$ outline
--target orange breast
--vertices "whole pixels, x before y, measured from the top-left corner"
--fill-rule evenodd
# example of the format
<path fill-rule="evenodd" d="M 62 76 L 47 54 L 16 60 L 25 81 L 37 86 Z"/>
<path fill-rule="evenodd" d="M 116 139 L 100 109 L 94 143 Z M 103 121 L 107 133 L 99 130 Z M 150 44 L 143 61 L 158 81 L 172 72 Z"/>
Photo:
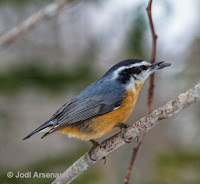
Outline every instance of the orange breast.
<path fill-rule="evenodd" d="M 92 118 L 86 123 L 88 123 L 88 127 L 84 131 L 80 131 L 79 129 L 80 128 L 75 126 L 71 127 L 67 127 L 57 131 L 57 132 L 67 134 L 71 137 L 73 137 L 84 140 L 96 139 L 104 135 L 113 130 L 114 126 L 119 123 L 123 123 L 127 121 L 133 110 L 137 100 L 140 89 L 142 86 L 142 84 L 140 84 L 136 86 L 136 92 L 134 92 L 130 90 L 127 91 L 126 96 L 123 102 L 119 108 L 108 113 L 98 117 Z"/>

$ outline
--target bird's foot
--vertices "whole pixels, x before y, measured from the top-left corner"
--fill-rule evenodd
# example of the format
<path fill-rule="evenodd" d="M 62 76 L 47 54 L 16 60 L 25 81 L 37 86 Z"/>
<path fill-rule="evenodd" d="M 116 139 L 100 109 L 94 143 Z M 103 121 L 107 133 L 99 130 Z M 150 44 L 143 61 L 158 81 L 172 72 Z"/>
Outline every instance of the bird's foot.
<path fill-rule="evenodd" d="M 91 156 L 93 149 L 94 151 L 94 148 L 98 147 L 96 146 L 101 146 L 98 142 L 92 139 L 90 141 L 93 145 L 93 146 L 89 152 L 88 151 L 89 158 L 93 161 L 98 161 L 96 159 L 92 158 L 92 154 Z M 105 155 L 102 159 L 104 160 L 104 165 L 106 163 L 106 159 Z"/>
<path fill-rule="evenodd" d="M 132 139 L 125 139 L 124 134 L 124 129 L 128 128 L 129 126 L 130 128 L 130 125 L 123 123 L 119 123 L 115 125 L 115 127 L 120 128 L 121 132 L 120 130 L 121 136 L 121 138 L 125 141 L 123 142 L 130 143 Z"/>

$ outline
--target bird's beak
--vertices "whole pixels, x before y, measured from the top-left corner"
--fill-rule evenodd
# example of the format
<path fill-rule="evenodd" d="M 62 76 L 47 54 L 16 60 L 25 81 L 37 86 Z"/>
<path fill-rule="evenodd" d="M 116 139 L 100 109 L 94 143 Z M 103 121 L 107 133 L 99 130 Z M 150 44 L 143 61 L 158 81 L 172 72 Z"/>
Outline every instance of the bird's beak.
<path fill-rule="evenodd" d="M 150 68 L 150 71 L 153 72 L 157 71 L 158 70 L 162 69 L 171 65 L 171 63 L 163 63 L 166 61 L 160 61 L 162 62 L 157 62 L 152 64 Z"/>

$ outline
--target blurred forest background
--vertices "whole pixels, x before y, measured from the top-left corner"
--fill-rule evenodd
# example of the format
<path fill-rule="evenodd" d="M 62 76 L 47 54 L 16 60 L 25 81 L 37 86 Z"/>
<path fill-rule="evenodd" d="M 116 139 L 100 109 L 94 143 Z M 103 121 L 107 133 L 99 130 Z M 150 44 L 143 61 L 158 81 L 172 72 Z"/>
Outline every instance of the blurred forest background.
<path fill-rule="evenodd" d="M 22 141 L 22 138 L 46 121 L 58 108 L 77 94 L 88 85 L 100 77 L 112 66 L 122 60 L 130 58 L 139 58 L 149 61 L 151 52 L 151 34 L 146 12 L 147 0 L 85 0 L 68 6 L 60 14 L 19 39 L 8 48 L 0 50 L 0 183 L 18 183 L 22 184 L 29 183 L 49 183 L 55 179 L 25 179 L 7 178 L 6 174 L 9 170 L 15 173 L 31 171 L 55 173 L 61 173 L 76 160 L 92 147 L 91 143 L 67 138 L 67 136 L 55 133 L 40 141 L 40 135 L 34 136 L 26 141 Z M 157 44 L 157 61 L 165 61 L 173 63 L 171 67 L 156 73 L 155 80 L 155 92 L 153 108 L 157 108 L 191 87 L 200 80 L 200 16 L 199 11 L 200 1 L 196 0 L 154 0 L 152 12 L 156 32 L 158 36 Z M 149 184 L 153 183 L 194 184 L 200 183 L 200 104 L 195 104 L 172 118 L 165 120 L 148 133 L 138 155 L 130 183 Z M 124 146 L 107 156 L 107 163 L 99 162 L 72 183 L 103 184 L 101 183 L 119 184 L 123 182 L 130 159 L 133 143 Z M 41 8 L 49 4 L 52 0 L 0 0 L 0 35 L 23 21 Z M 132 123 L 147 114 L 147 94 L 148 82 L 145 83 L 134 111 L 128 123 Z"/>

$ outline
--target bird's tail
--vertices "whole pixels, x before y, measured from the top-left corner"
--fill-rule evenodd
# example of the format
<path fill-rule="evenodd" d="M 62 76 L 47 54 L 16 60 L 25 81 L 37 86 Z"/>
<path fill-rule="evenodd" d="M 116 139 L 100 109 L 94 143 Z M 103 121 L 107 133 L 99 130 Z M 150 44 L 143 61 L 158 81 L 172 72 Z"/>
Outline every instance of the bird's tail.
<path fill-rule="evenodd" d="M 25 140 L 29 138 L 36 133 L 44 131 L 45 129 L 50 127 L 50 128 L 55 125 L 56 125 L 58 120 L 57 119 L 57 118 L 54 119 L 45 123 L 32 132 L 21 140 Z"/>

